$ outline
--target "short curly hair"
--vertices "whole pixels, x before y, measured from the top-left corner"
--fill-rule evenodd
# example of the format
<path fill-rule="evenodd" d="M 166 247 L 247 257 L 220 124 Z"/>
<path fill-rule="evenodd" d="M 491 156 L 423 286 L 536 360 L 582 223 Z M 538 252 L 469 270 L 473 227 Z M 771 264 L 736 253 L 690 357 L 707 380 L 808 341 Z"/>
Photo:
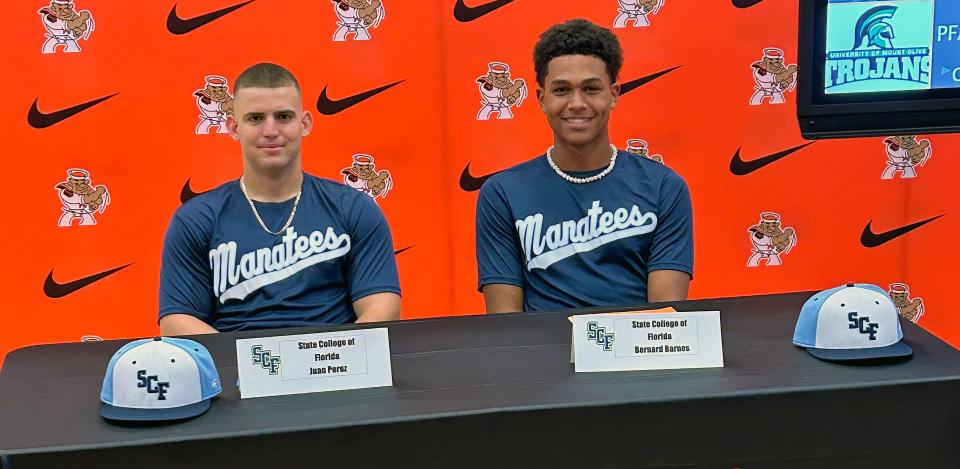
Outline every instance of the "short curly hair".
<path fill-rule="evenodd" d="M 574 19 L 563 23 L 554 25 L 541 34 L 539 39 L 534 48 L 533 56 L 537 82 L 542 88 L 547 73 L 548 63 L 554 58 L 567 55 L 584 55 L 596 57 L 604 62 L 611 83 L 616 83 L 623 61 L 622 51 L 618 38 L 609 30 L 584 19 Z"/>

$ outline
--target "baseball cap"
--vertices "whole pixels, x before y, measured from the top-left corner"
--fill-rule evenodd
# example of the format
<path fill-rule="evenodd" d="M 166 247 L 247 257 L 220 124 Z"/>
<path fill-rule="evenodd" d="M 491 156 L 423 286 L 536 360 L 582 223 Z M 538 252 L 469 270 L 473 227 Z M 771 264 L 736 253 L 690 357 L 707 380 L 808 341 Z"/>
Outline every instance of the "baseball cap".
<path fill-rule="evenodd" d="M 901 341 L 903 335 L 896 306 L 884 290 L 872 284 L 855 284 L 851 283 L 822 291 L 814 295 L 803 304 L 797 323 L 793 339 L 794 344 L 805 348 L 813 356 L 823 360 L 839 362 L 905 358 L 912 356 L 912 348 Z"/>
<path fill-rule="evenodd" d="M 202 345 L 192 340 L 179 338 L 158 337 L 151 339 L 141 339 L 127 343 L 114 354 L 107 367 L 100 396 L 103 406 L 101 410 L 102 417 L 109 420 L 132 421 L 158 421 L 187 419 L 204 413 L 210 406 L 210 399 L 219 394 L 222 389 L 217 370 L 209 351 Z"/>

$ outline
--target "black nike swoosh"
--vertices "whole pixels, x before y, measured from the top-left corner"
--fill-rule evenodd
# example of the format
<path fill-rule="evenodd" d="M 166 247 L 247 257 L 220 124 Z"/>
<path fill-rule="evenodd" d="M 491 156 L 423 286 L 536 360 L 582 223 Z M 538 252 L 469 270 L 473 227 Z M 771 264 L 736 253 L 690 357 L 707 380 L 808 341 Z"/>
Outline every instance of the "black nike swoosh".
<path fill-rule="evenodd" d="M 43 289 L 45 296 L 52 298 L 59 298 L 75 292 L 114 273 L 132 265 L 132 263 L 125 265 L 62 284 L 57 282 L 53 278 L 53 268 L 49 273 L 44 282 Z"/>
<path fill-rule="evenodd" d="M 359 103 L 401 83 L 406 80 L 401 80 L 392 83 L 338 100 L 332 100 L 327 95 L 327 86 L 324 87 L 317 101 L 317 108 L 318 112 L 324 115 L 332 115 L 343 111 Z"/>
<path fill-rule="evenodd" d="M 478 191 L 486 180 L 492 176 L 500 172 L 499 171 L 478 177 L 472 176 L 469 171 L 470 165 L 469 161 L 461 174 L 459 182 L 461 189 L 468 192 Z"/>
<path fill-rule="evenodd" d="M 175 35 L 180 35 L 188 33 L 217 19 L 255 1 L 256 0 L 249 0 L 244 2 L 205 14 L 186 19 L 179 18 L 176 12 L 177 3 L 175 3 L 170 12 L 167 19 L 166 26 L 169 32 Z"/>
<path fill-rule="evenodd" d="M 395 255 L 398 255 L 414 247 L 412 244 L 411 246 L 405 247 L 395 251 Z"/>
<path fill-rule="evenodd" d="M 682 65 L 678 65 L 646 76 L 623 83 L 620 86 L 620 94 L 621 96 L 637 88 L 679 68 Z"/>
<path fill-rule="evenodd" d="M 120 93 L 115 93 L 97 99 L 49 113 L 40 112 L 37 106 L 38 98 L 36 98 L 28 112 L 27 120 L 29 125 L 37 129 L 45 128 L 54 125 L 104 101 L 115 96 Z"/>
<path fill-rule="evenodd" d="M 181 204 L 183 204 L 195 197 L 208 191 L 199 192 L 195 192 L 191 189 L 190 184 L 191 178 L 188 178 L 183 186 L 181 190 L 180 197 Z"/>
<path fill-rule="evenodd" d="M 459 21 L 464 23 L 473 21 L 487 14 L 512 2 L 514 0 L 494 0 L 479 6 L 469 7 L 464 3 L 464 0 L 457 0 L 453 13 L 455 18 Z"/>
<path fill-rule="evenodd" d="M 751 7 L 762 2 L 764 0 L 732 0 L 732 1 L 734 7 L 743 9 Z"/>
<path fill-rule="evenodd" d="M 869 221 L 862 232 L 860 242 L 864 247 L 871 248 L 879 246 L 922 226 L 946 215 L 945 213 L 937 216 L 894 229 L 879 233 L 872 232 L 872 220 Z"/>
<path fill-rule="evenodd" d="M 810 145 L 816 142 L 809 142 L 785 150 L 754 159 L 750 161 L 745 161 L 741 158 L 740 153 L 742 146 L 736 151 L 731 160 L 729 167 L 732 174 L 739 176 L 746 175 L 753 172 L 778 160 Z"/>

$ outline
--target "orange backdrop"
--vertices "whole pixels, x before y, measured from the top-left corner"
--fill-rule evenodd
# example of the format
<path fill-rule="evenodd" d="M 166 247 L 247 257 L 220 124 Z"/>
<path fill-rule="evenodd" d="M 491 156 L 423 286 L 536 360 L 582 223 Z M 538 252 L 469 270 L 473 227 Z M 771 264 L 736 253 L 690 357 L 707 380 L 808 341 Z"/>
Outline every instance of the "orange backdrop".
<path fill-rule="evenodd" d="M 612 29 L 622 12 L 627 26 L 615 29 L 626 55 L 620 83 L 638 85 L 623 96 L 611 120 L 611 139 L 622 149 L 628 139 L 641 138 L 689 183 L 694 202 L 696 255 L 691 297 L 731 296 L 825 288 L 852 281 L 908 285 L 911 300 L 922 300 L 921 326 L 955 345 L 960 345 L 960 320 L 951 308 L 953 282 L 959 272 L 954 208 L 959 202 L 950 189 L 960 164 L 948 156 L 959 141 L 955 135 L 924 136 L 933 151 L 915 178 L 880 179 L 888 157 L 884 138 L 819 141 L 748 174 L 734 175 L 729 166 L 737 150 L 745 162 L 803 144 L 795 118 L 796 91 L 785 91 L 786 104 L 748 104 L 755 85 L 751 67 L 768 47 L 783 49 L 786 64 L 797 63 L 797 1 L 765 0 L 741 9 L 732 1 L 659 1 L 654 13 L 633 15 L 633 0 L 574 1 L 486 0 L 384 0 L 374 23 L 349 29 L 345 41 L 334 41 L 340 23 L 350 23 L 350 11 L 329 0 L 179 0 L 127 3 L 104 0 L 73 0 L 65 19 L 39 11 L 65 5 L 19 0 L 7 6 L 9 23 L 0 47 L 8 65 L 0 80 L 4 105 L 0 120 L 7 133 L 3 157 L 9 199 L 3 216 L 4 264 L 0 279 L 11 302 L 0 313 L 0 354 L 30 344 L 79 340 L 90 334 L 104 339 L 156 335 L 158 272 L 163 233 L 184 192 L 200 192 L 240 175 L 239 146 L 224 133 L 196 133 L 203 116 L 195 92 L 204 88 L 208 74 L 232 78 L 253 62 L 272 61 L 292 69 L 302 84 L 305 107 L 316 114 L 317 127 L 304 142 L 304 165 L 308 172 L 340 181 L 354 154 L 372 155 L 377 171 L 389 170 L 393 188 L 377 199 L 390 223 L 398 254 L 405 318 L 481 313 L 474 253 L 475 190 L 465 183 L 543 153 L 552 137 L 536 102 L 531 49 L 540 32 L 556 22 L 581 16 Z M 477 120 L 483 101 L 476 81 L 494 61 L 509 65 L 511 80 L 524 79 L 530 96 L 505 119 Z M 753 247 L 748 231 L 765 211 L 780 214 L 782 226 L 795 229 L 796 243 L 779 266 L 747 266 Z M 86 215 L 67 216 L 69 226 L 58 226 L 66 206 L 56 188 L 74 167 L 88 171 L 91 185 L 107 187 L 110 204 L 88 215 L 97 223 L 80 226 Z M 330 116 L 317 112 L 320 93 L 335 101 L 400 81 L 395 85 Z M 866 226 L 878 233 L 947 214 L 879 246 L 865 247 L 860 238 Z M 44 128 L 27 119 L 31 106 L 46 115 L 109 95 L 107 99 Z M 56 286 L 129 265 L 61 297 Z"/>

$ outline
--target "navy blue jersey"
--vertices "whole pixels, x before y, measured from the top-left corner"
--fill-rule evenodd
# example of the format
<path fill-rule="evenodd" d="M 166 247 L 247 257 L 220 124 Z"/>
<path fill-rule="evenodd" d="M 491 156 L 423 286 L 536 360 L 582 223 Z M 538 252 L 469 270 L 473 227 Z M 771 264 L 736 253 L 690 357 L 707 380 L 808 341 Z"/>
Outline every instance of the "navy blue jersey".
<path fill-rule="evenodd" d="M 653 270 L 676 270 L 693 274 L 692 210 L 688 189 L 679 175 L 663 165 L 639 156 L 620 151 L 613 171 L 597 182 L 576 184 L 565 181 L 549 165 L 544 155 L 498 173 L 485 182 L 479 193 L 476 217 L 476 246 L 480 287 L 489 284 L 509 284 L 523 288 L 524 310 L 542 310 L 599 306 L 623 306 L 647 303 L 647 275 Z M 569 173 L 573 177 L 588 177 L 600 171 Z"/>
<path fill-rule="evenodd" d="M 186 202 L 175 212 L 164 239 L 160 280 L 159 317 L 179 312 L 196 316 L 221 331 L 348 323 L 357 320 L 351 302 L 368 295 L 381 292 L 400 293 L 397 269 L 388 225 L 381 211 L 368 195 L 339 183 L 304 174 L 301 200 L 291 226 L 281 235 L 270 235 L 259 225 L 236 179 Z M 294 204 L 293 199 L 278 203 L 254 202 L 268 228 L 279 231 L 289 216 Z"/>

